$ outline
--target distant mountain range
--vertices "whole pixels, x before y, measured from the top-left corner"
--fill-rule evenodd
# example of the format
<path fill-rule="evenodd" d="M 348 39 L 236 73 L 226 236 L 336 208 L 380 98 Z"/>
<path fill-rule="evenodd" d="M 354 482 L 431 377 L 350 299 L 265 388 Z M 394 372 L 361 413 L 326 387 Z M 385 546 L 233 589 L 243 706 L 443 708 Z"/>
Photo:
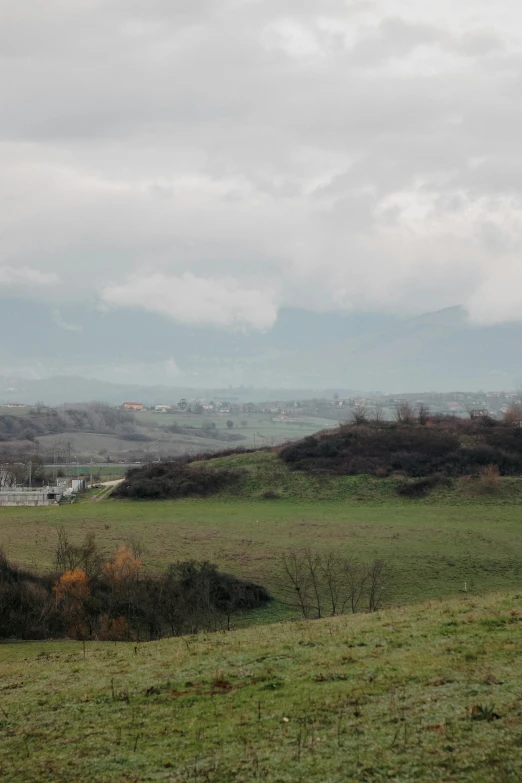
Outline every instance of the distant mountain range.
<path fill-rule="evenodd" d="M 522 323 L 479 327 L 469 324 L 464 309 L 455 307 L 413 318 L 366 314 L 320 314 L 298 309 L 283 309 L 273 330 L 263 333 L 188 327 L 157 315 L 127 311 L 102 312 L 94 307 L 76 305 L 57 309 L 43 302 L 33 303 L 8 299 L 0 301 L 0 328 L 4 337 L 0 351 L 0 399 L 33 402 L 38 398 L 50 404 L 99 398 L 112 402 L 135 396 L 144 402 L 173 401 L 182 396 L 194 396 L 197 389 L 215 389 L 215 396 L 257 400 L 340 392 L 393 392 L 517 389 L 522 378 Z"/>

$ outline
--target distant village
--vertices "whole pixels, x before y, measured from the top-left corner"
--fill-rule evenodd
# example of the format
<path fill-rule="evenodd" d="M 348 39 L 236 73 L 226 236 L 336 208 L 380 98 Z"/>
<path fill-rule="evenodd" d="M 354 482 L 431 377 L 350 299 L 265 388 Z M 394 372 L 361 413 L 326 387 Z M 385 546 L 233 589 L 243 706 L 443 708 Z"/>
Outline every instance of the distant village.
<path fill-rule="evenodd" d="M 245 414 L 274 414 L 273 421 L 297 421 L 298 417 L 294 415 L 297 408 L 302 408 L 303 403 L 293 402 L 257 404 L 253 403 L 240 404 L 227 401 L 216 401 L 206 402 L 202 400 L 189 400 L 183 399 L 178 403 L 173 405 L 159 404 L 148 407 L 142 402 L 124 402 L 121 407 L 126 410 L 137 412 L 151 412 L 155 414 L 167 414 L 186 413 L 221 416 Z"/>
<path fill-rule="evenodd" d="M 432 415 L 453 415 L 466 418 L 477 412 L 500 418 L 516 401 L 522 401 L 522 391 L 454 392 L 443 393 L 427 392 L 412 394 L 388 394 L 376 392 L 346 398 L 333 391 L 330 397 L 262 402 L 242 402 L 233 396 L 226 399 L 208 399 L 201 397 L 194 399 L 183 398 L 176 402 L 161 402 L 123 401 L 119 407 L 123 410 L 136 413 L 171 414 L 181 414 L 186 413 L 219 417 L 260 414 L 271 414 L 274 421 L 288 422 L 304 416 L 321 416 L 338 420 L 348 419 L 352 410 L 364 408 L 370 418 L 376 411 L 385 420 L 394 420 L 399 405 L 407 404 L 414 408 L 420 406 L 427 407 Z M 35 408 L 44 405 L 10 401 L 2 403 L 5 409 Z"/>
<path fill-rule="evenodd" d="M 407 404 L 413 407 L 426 406 L 432 415 L 453 415 L 466 418 L 478 414 L 500 417 L 518 400 L 522 399 L 522 392 L 488 391 L 490 392 L 462 392 L 440 393 L 432 392 L 396 395 L 378 393 L 345 398 L 334 392 L 331 398 L 320 398 L 308 400 L 282 401 L 274 401 L 263 403 L 239 403 L 232 398 L 228 400 L 182 399 L 176 404 L 157 404 L 149 406 L 141 402 L 124 402 L 121 408 L 136 412 L 151 412 L 157 414 L 165 414 L 188 413 L 219 416 L 246 414 L 273 414 L 273 420 L 286 422 L 298 419 L 302 416 L 323 416 L 340 420 L 349 417 L 351 411 L 364 408 L 370 416 L 378 411 L 384 420 L 394 420 L 399 405 Z"/>

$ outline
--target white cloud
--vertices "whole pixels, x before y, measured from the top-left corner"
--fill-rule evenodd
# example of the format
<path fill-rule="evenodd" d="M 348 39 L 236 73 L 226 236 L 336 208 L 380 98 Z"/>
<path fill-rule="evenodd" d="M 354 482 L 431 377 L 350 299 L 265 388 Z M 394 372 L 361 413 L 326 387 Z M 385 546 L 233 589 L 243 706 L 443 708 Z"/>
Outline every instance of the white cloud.
<path fill-rule="evenodd" d="M 262 32 L 261 39 L 268 49 L 280 49 L 289 56 L 299 59 L 306 59 L 317 56 L 321 53 L 321 49 L 317 40 L 313 33 L 294 20 L 290 19 L 280 19 L 268 26 Z"/>
<path fill-rule="evenodd" d="M 9 265 L 0 265 L 0 291 L 3 286 L 11 288 L 24 288 L 38 286 L 48 286 L 58 282 L 58 277 L 55 273 L 43 271 L 25 266 L 20 267 L 16 267 Z"/>
<path fill-rule="evenodd" d="M 275 323 L 277 316 L 276 298 L 274 292 L 268 289 L 244 288 L 233 278 L 203 278 L 187 273 L 178 277 L 157 273 L 144 276 L 136 276 L 121 284 L 110 285 L 102 291 L 101 298 L 108 306 L 137 308 L 159 313 L 185 324 L 224 327 L 244 327 L 260 330 L 268 329 Z"/>
<path fill-rule="evenodd" d="M 496 274 L 486 276 L 468 301 L 467 306 L 471 322 L 481 324 L 497 324 L 507 322 L 517 322 L 522 321 L 522 260 L 518 259 L 509 265 L 504 264 L 499 266 Z"/>
<path fill-rule="evenodd" d="M 163 368 L 165 376 L 169 379 L 176 379 L 182 377 L 182 372 L 174 358 L 172 357 L 163 362 Z"/>
<path fill-rule="evenodd" d="M 52 320 L 54 324 L 65 331 L 81 331 L 82 327 L 65 321 L 62 317 L 59 309 L 54 309 L 52 316 Z"/>

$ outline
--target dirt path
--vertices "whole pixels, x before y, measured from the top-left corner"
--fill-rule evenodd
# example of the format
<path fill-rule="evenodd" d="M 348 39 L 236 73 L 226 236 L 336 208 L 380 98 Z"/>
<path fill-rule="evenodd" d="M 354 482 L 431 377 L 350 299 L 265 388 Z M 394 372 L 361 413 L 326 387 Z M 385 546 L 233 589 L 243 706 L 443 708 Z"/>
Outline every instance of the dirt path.
<path fill-rule="evenodd" d="M 99 483 L 100 489 L 98 493 L 89 499 L 90 503 L 100 502 L 109 496 L 112 489 L 118 485 L 121 484 L 124 479 L 119 479 Z"/>

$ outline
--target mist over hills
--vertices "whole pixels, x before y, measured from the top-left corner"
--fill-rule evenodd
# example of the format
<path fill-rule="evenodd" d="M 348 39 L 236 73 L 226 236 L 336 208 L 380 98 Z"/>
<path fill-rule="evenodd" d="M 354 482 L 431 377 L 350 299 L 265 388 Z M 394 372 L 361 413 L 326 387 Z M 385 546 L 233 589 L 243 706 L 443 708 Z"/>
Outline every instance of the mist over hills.
<path fill-rule="evenodd" d="M 235 402 L 262 402 L 276 399 L 281 401 L 329 396 L 335 392 L 328 389 L 284 389 L 244 387 L 210 388 L 159 385 L 119 384 L 96 379 L 77 376 L 54 376 L 42 379 L 30 379 L 11 376 L 0 378 L 0 405 L 10 402 L 29 403 L 42 402 L 48 405 L 94 401 L 118 405 L 126 401 L 139 401 L 147 405 L 164 403 L 174 404 L 184 397 L 190 399 L 202 397 Z M 358 390 L 345 389 L 340 391 L 347 397 L 359 394 Z"/>
<path fill-rule="evenodd" d="M 9 299 L 0 302 L 0 328 L 7 337 L 0 349 L 0 398 L 29 402 L 39 399 L 52 404 L 98 398 L 117 403 L 123 398 L 138 397 L 146 403 L 165 398 L 168 402 L 206 388 L 223 397 L 235 390 L 238 397 L 259 400 L 277 397 L 310 396 L 332 390 L 346 393 L 438 391 L 516 388 L 522 375 L 522 325 L 517 323 L 492 326 L 472 326 L 462 308 L 454 307 L 412 318 L 401 318 L 389 315 L 317 313 L 296 309 L 283 309 L 273 330 L 258 332 L 188 327 L 157 315 L 131 311 L 102 312 L 94 307 L 76 305 L 57 309 L 46 304 Z"/>

